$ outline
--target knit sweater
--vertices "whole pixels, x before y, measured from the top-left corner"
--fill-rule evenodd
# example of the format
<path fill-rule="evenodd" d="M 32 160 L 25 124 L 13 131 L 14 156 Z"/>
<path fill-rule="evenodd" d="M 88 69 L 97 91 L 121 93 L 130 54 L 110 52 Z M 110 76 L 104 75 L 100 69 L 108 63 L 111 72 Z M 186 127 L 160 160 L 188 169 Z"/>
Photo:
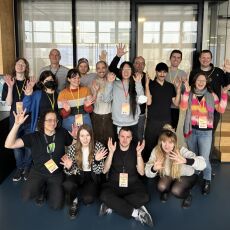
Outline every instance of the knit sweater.
<path fill-rule="evenodd" d="M 215 108 L 208 108 L 205 99 L 205 97 L 204 96 L 200 102 L 194 93 L 193 95 L 192 93 L 192 98 L 191 113 L 192 111 L 191 122 L 192 126 L 199 126 L 199 117 L 203 117 L 207 118 L 207 127 L 208 129 L 212 129 L 213 127 L 213 118 L 212 120 L 208 119 L 208 111 L 210 111 L 214 113 L 214 109 L 216 109 L 216 111 L 220 113 L 224 113 L 227 105 L 227 93 L 223 93 L 222 91 L 220 102 L 218 96 L 214 93 L 212 93 L 214 100 Z M 189 93 L 187 92 L 185 92 L 182 96 L 181 100 L 180 107 L 182 110 L 187 110 L 188 106 Z"/>
<path fill-rule="evenodd" d="M 60 109 L 61 107 L 60 113 L 63 118 L 66 118 L 71 115 L 82 114 L 89 113 L 93 111 L 93 106 L 91 105 L 87 107 L 84 105 L 84 101 L 88 99 L 86 98 L 89 96 L 91 96 L 90 89 L 86 87 L 80 87 L 78 91 L 78 89 L 71 90 L 68 88 L 66 88 L 59 93 L 58 100 L 58 105 Z M 62 101 L 67 101 L 73 101 L 74 103 L 70 105 L 71 107 L 70 111 L 66 111 L 63 107 L 62 109 Z"/>

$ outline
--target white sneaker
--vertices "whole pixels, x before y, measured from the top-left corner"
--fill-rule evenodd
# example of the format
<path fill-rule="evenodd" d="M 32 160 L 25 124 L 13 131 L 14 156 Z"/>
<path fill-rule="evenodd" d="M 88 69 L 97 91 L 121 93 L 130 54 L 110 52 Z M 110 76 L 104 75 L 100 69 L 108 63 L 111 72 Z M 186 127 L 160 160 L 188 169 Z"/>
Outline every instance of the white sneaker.
<path fill-rule="evenodd" d="M 99 214 L 99 216 L 108 215 L 110 215 L 112 213 L 112 209 L 107 207 L 105 204 L 106 203 L 102 203 L 100 207 Z"/>
<path fill-rule="evenodd" d="M 141 206 L 138 210 L 138 217 L 135 218 L 136 220 L 142 222 L 140 223 L 145 224 L 151 227 L 153 227 L 153 223 L 151 215 L 149 213 L 145 207 L 146 206 Z"/>

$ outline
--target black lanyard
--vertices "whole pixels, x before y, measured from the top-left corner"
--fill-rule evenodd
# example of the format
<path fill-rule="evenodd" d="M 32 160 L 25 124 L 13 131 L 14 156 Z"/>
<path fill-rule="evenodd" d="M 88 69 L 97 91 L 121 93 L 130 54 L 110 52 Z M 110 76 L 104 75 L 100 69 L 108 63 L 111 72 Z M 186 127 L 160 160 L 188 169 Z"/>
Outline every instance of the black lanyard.
<path fill-rule="evenodd" d="M 55 139 L 55 134 L 53 135 L 53 139 L 51 143 L 49 143 L 47 138 L 45 134 L 44 133 L 44 138 L 47 145 L 46 150 L 49 155 L 50 155 L 50 159 L 54 158 L 53 157 L 53 154 L 55 150 L 55 141 L 54 143 Z"/>

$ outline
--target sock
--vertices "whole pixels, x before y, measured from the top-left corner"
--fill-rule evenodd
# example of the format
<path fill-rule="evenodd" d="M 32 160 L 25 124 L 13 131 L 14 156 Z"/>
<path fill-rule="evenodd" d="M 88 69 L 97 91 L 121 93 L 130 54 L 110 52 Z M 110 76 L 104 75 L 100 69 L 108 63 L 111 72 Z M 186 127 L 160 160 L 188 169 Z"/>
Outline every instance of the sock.
<path fill-rule="evenodd" d="M 132 216 L 132 217 L 137 218 L 138 216 L 138 209 L 133 209 Z"/>
<path fill-rule="evenodd" d="M 73 201 L 73 203 L 77 204 L 78 202 L 78 198 L 76 197 Z"/>

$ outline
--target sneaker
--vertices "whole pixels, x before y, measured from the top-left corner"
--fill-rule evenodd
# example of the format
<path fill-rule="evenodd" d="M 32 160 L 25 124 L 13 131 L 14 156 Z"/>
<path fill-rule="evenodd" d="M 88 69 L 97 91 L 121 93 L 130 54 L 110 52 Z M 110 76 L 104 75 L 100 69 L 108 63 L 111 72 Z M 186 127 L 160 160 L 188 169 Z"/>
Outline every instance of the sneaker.
<path fill-rule="evenodd" d="M 136 217 L 136 220 L 142 222 L 140 223 L 145 224 L 151 227 L 153 227 L 153 221 L 151 216 L 145 207 L 146 206 L 141 206 L 138 210 L 138 217 Z"/>
<path fill-rule="evenodd" d="M 108 208 L 105 204 L 106 203 L 102 203 L 100 207 L 99 214 L 99 216 L 110 215 L 112 213 L 112 209 Z"/>
<path fill-rule="evenodd" d="M 162 192 L 160 196 L 160 200 L 163 204 L 164 203 L 168 200 L 169 195 L 170 194 L 166 192 Z"/>
<path fill-rule="evenodd" d="M 75 219 L 79 210 L 78 208 L 79 206 L 78 205 L 78 201 L 75 201 L 74 199 L 74 201 L 70 207 L 69 210 L 69 215 L 70 219 L 73 219 L 71 220 Z"/>
<path fill-rule="evenodd" d="M 182 204 L 182 208 L 186 208 L 185 209 L 190 207 L 191 205 L 192 199 L 192 195 L 190 194 L 183 200 Z"/>
<path fill-rule="evenodd" d="M 19 169 L 21 168 L 17 169 L 12 179 L 14 182 L 19 181 L 20 181 L 22 177 L 23 169 Z"/>
<path fill-rule="evenodd" d="M 211 181 L 209 180 L 205 180 L 203 181 L 202 192 L 203 195 L 208 195 L 210 193 Z"/>
<path fill-rule="evenodd" d="M 31 169 L 27 168 L 25 169 L 24 169 L 23 173 L 23 177 L 25 181 L 27 180 L 29 175 L 30 170 Z"/>

